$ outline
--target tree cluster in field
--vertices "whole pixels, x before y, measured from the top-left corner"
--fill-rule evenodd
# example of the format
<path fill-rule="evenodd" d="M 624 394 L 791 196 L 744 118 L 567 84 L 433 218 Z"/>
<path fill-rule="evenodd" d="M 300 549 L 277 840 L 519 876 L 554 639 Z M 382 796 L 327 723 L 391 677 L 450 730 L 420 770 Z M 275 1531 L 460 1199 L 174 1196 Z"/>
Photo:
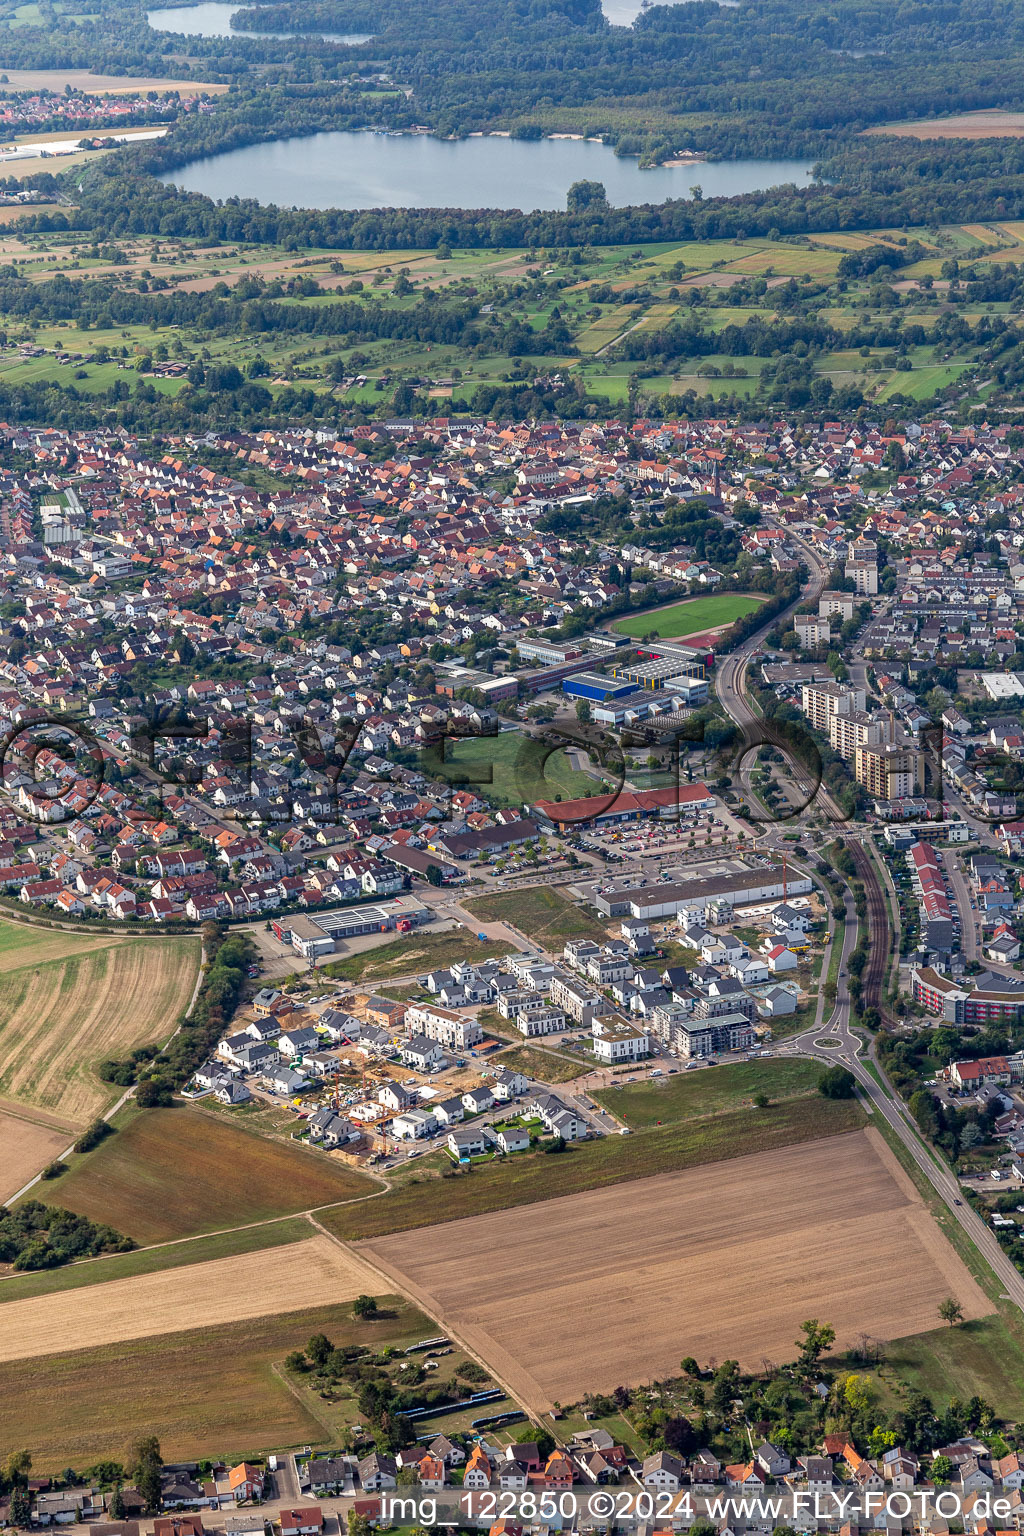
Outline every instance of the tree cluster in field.
<path fill-rule="evenodd" d="M 422 1362 L 391 1347 L 376 1352 L 364 1345 L 335 1346 L 323 1332 L 312 1336 L 303 1350 L 295 1350 L 284 1359 L 287 1369 L 308 1376 L 327 1398 L 339 1393 L 356 1397 L 361 1418 L 368 1426 L 374 1443 L 379 1451 L 394 1452 L 416 1438 L 408 1414 L 412 1409 L 450 1404 L 491 1383 L 491 1378 L 479 1363 L 470 1359 L 457 1366 L 451 1379 L 440 1380 L 426 1370 Z M 373 1318 L 378 1312 L 372 1297 L 358 1297 L 353 1309 L 357 1316 Z M 398 1366 L 405 1367 L 398 1373 L 390 1374 Z"/>
<path fill-rule="evenodd" d="M 20 1270 L 36 1270 L 54 1268 L 81 1259 L 107 1254 L 128 1252 L 135 1248 L 135 1242 L 108 1225 L 99 1224 L 65 1209 L 29 1199 L 12 1209 L 0 1209 L 0 1261 Z"/>

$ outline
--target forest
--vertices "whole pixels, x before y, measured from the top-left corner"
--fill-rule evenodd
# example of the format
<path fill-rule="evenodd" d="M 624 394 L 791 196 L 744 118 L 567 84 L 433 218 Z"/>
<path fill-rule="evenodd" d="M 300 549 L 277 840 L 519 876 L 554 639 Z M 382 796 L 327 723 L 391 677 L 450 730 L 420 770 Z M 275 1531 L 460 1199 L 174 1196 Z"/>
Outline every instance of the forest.
<path fill-rule="evenodd" d="M 597 0 L 283 0 L 237 13 L 233 25 L 265 36 L 205 38 L 153 32 L 136 0 L 97 0 L 95 11 L 77 20 L 48 5 L 47 26 L 17 25 L 0 30 L 0 67 L 81 67 L 232 82 L 232 89 L 201 112 L 182 112 L 167 138 L 112 153 L 75 178 L 76 208 L 36 216 L 75 228 L 360 249 L 614 243 L 633 240 L 708 239 L 1024 216 L 1024 144 L 1014 139 L 920 141 L 858 136 L 862 128 L 888 120 L 986 107 L 1024 108 L 1024 19 L 1012 0 L 822 4 L 820 0 L 773 0 L 731 8 L 708 0 L 649 8 L 631 28 L 609 25 Z M 295 211 L 230 198 L 221 204 L 162 185 L 158 176 L 206 155 L 273 138 L 371 126 L 403 130 L 415 122 L 445 136 L 498 128 L 526 138 L 557 130 L 597 137 L 648 164 L 686 150 L 717 158 L 788 155 L 814 157 L 819 183 L 724 199 L 688 200 L 618 210 L 597 199 L 565 213 L 522 214 L 481 210 Z M 367 43 L 343 47 L 317 36 L 319 31 L 373 35 Z"/>

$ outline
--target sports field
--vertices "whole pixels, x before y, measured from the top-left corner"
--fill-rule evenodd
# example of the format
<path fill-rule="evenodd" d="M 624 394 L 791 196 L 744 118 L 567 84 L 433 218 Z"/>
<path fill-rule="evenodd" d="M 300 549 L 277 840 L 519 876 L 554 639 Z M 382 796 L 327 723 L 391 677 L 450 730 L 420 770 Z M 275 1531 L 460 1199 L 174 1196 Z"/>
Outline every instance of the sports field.
<path fill-rule="evenodd" d="M 119 1091 L 99 1079 L 94 1069 L 102 1059 L 121 1056 L 137 1045 L 162 1042 L 173 1032 L 179 1016 L 189 1004 L 197 975 L 200 942 L 193 938 L 140 939 L 55 933 L 12 924 L 0 925 L 0 1095 L 47 1111 L 73 1126 L 83 1126 L 111 1103 Z"/>
<path fill-rule="evenodd" d="M 613 627 L 620 633 L 635 638 L 653 634 L 663 639 L 673 639 L 724 627 L 753 610 L 765 600 L 761 597 L 735 593 L 725 593 L 683 601 L 659 610 L 651 610 L 627 616 L 617 621 Z"/>
<path fill-rule="evenodd" d="M 212 1115 L 182 1107 L 131 1112 L 121 1129 L 91 1152 L 73 1160 L 73 1168 L 53 1186 L 55 1202 L 99 1222 L 107 1223 L 145 1245 L 270 1219 L 373 1193 L 378 1183 L 323 1154 L 247 1132 Z"/>
<path fill-rule="evenodd" d="M 323 1303 L 337 1304 L 374 1291 L 378 1280 L 371 1269 L 328 1237 L 317 1235 L 290 1245 L 102 1283 L 76 1290 L 13 1301 L 0 1308 L 0 1361 L 66 1353 L 71 1348 L 92 1348 L 156 1335 L 208 1327 L 295 1309 L 314 1297 Z"/>
<path fill-rule="evenodd" d="M 550 1201 L 532 1212 L 498 1212 L 434 1228 L 429 1243 L 413 1244 L 401 1235 L 356 1245 L 493 1368 L 527 1406 L 543 1412 L 556 1402 L 672 1374 L 686 1354 L 704 1362 L 734 1357 L 747 1369 L 792 1357 L 800 1323 L 809 1316 L 834 1324 L 840 1349 L 863 1333 L 885 1340 L 935 1328 L 939 1301 L 955 1294 L 969 1319 L 988 1314 L 992 1305 L 935 1225 L 909 1180 L 876 1132 L 865 1130 L 813 1144 Z M 495 1253 L 500 1255 L 501 1285 L 493 1287 Z"/>

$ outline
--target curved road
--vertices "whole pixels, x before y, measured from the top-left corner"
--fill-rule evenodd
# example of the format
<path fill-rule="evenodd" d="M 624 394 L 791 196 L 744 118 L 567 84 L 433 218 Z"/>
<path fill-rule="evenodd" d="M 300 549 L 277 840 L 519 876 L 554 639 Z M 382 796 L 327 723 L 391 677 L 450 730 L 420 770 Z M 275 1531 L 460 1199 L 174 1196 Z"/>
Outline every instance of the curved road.
<path fill-rule="evenodd" d="M 917 1168 L 989 1266 L 1003 1288 L 1002 1294 L 1024 1312 L 1024 1276 L 1015 1268 L 984 1219 L 962 1200 L 960 1185 L 950 1167 L 927 1147 L 902 1101 L 889 1086 L 884 1072 L 875 1059 L 869 1065 L 862 1055 L 864 1041 L 850 1028 L 851 1002 L 846 982 L 849 957 L 858 938 L 858 923 L 851 892 L 847 886 L 837 998 L 831 1017 L 823 1024 L 779 1044 L 779 1055 L 806 1055 L 829 1065 L 842 1064 L 854 1074 L 863 1103 L 872 1115 L 881 1117 L 898 1137 Z M 740 726 L 748 726 L 757 719 L 744 695 L 746 668 L 775 618 L 723 660 L 715 675 L 716 692 L 727 713 Z M 802 549 L 812 573 L 799 599 L 778 617 L 788 616 L 801 602 L 820 595 L 827 577 L 827 568 L 805 541 L 791 534 Z M 830 795 L 821 786 L 817 797 L 831 816 L 846 820 Z"/>
<path fill-rule="evenodd" d="M 730 718 L 742 727 L 757 724 L 759 718 L 746 699 L 746 670 L 753 656 L 762 648 L 764 636 L 781 620 L 791 615 L 802 602 L 816 599 L 824 589 L 828 574 L 828 566 L 804 539 L 791 532 L 790 537 L 799 546 L 811 573 L 798 598 L 751 636 L 735 651 L 730 653 L 717 665 L 714 678 L 716 694 Z M 844 814 L 822 784 L 812 795 L 835 820 L 846 820 Z M 743 781 L 745 770 L 739 775 Z"/>

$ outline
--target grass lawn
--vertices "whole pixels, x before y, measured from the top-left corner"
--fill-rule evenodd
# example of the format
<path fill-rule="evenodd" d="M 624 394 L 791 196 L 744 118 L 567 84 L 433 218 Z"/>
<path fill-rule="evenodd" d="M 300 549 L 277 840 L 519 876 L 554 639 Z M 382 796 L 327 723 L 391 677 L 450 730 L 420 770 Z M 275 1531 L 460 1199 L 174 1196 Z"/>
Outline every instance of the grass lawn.
<path fill-rule="evenodd" d="M 911 1386 L 927 1395 L 939 1410 L 954 1395 L 965 1401 L 975 1394 L 992 1404 L 997 1415 L 1014 1423 L 1024 1416 L 1024 1325 L 996 1312 L 990 1316 L 891 1342 L 887 1349 L 885 1375 L 890 1369 Z"/>
<path fill-rule="evenodd" d="M 385 980 L 418 972 L 428 972 L 440 966 L 448 966 L 460 960 L 482 961 L 487 958 L 500 958 L 514 951 L 515 946 L 504 940 L 489 940 L 483 943 L 467 930 L 460 929 L 436 933 L 418 933 L 317 968 L 323 974 L 344 980 L 359 981 Z"/>
<path fill-rule="evenodd" d="M 597 792 L 597 781 L 571 767 L 563 744 L 551 744 L 517 731 L 444 741 L 440 748 L 425 748 L 420 754 L 422 771 L 455 787 L 467 787 L 498 807 L 520 807 L 560 794 L 565 798 L 574 798 Z"/>
<path fill-rule="evenodd" d="M 129 1112 L 118 1131 L 93 1151 L 74 1158 L 70 1171 L 49 1187 L 53 1202 L 122 1231 L 142 1243 L 155 1243 L 275 1218 L 372 1193 L 378 1186 L 362 1174 L 294 1144 L 268 1140 L 196 1110 L 176 1107 Z"/>
<path fill-rule="evenodd" d="M 518 891 L 497 893 L 468 900 L 464 904 L 466 909 L 485 922 L 507 922 L 531 939 L 546 948 L 561 950 L 565 941 L 574 938 L 588 938 L 600 943 L 607 942 L 608 929 L 591 915 L 575 905 L 557 888 L 537 886 Z"/>
<path fill-rule="evenodd" d="M 447 1221 L 714 1162 L 859 1129 L 866 1122 L 864 1112 L 855 1101 L 830 1101 L 815 1095 L 786 1101 L 766 1111 L 743 1109 L 677 1125 L 640 1131 L 629 1137 L 610 1136 L 572 1146 L 559 1156 L 538 1152 L 486 1164 L 448 1178 L 412 1177 L 379 1199 L 320 1213 L 317 1220 L 342 1239 L 373 1237 Z"/>
<path fill-rule="evenodd" d="M 1013 1304 L 1003 1299 L 1001 1284 L 944 1201 L 940 1199 L 904 1145 L 882 1117 L 874 1115 L 872 1121 L 916 1187 L 939 1228 L 994 1304 L 991 1316 L 892 1341 L 879 1374 L 884 1384 L 894 1376 L 929 1394 L 938 1409 L 953 1396 L 963 1398 L 976 1393 L 992 1404 L 998 1415 L 1015 1422 L 1024 1416 L 1024 1320 Z M 872 1063 L 866 1063 L 876 1078 L 882 1083 Z"/>
<path fill-rule="evenodd" d="M 0 1280 L 0 1304 L 59 1291 L 73 1290 L 104 1282 L 133 1277 L 300 1242 L 316 1234 L 308 1218 L 300 1216 L 284 1219 L 274 1224 L 243 1229 L 72 1264 L 59 1269 L 12 1274 Z"/>
<path fill-rule="evenodd" d="M 349 1307 L 318 1307 L 204 1329 L 132 1341 L 130 1348 L 114 1345 L 4 1364 L 6 1389 L 0 1402 L 0 1439 L 5 1445 L 31 1445 L 34 1468 L 46 1473 L 107 1458 L 124 1458 L 130 1440 L 155 1434 L 167 1460 L 228 1456 L 232 1463 L 287 1447 L 336 1443 L 333 1424 L 316 1416 L 314 1395 L 294 1392 L 280 1368 L 285 1356 L 322 1330 L 335 1345 L 403 1346 L 438 1332 L 437 1325 L 402 1299 L 388 1297 L 385 1306 L 390 1315 L 375 1321 L 354 1321 Z"/>
<path fill-rule="evenodd" d="M 734 1111 L 749 1103 L 756 1092 L 766 1092 L 773 1102 L 791 1099 L 813 1092 L 822 1074 L 821 1065 L 808 1059 L 746 1061 L 623 1086 L 601 1090 L 593 1096 L 634 1129 Z"/>
<path fill-rule="evenodd" d="M 664 639 L 678 638 L 730 623 L 753 610 L 763 602 L 764 598 L 734 593 L 725 593 L 683 601 L 661 610 L 651 610 L 628 616 L 616 622 L 614 628 L 620 633 L 634 638 L 653 633 Z"/>

